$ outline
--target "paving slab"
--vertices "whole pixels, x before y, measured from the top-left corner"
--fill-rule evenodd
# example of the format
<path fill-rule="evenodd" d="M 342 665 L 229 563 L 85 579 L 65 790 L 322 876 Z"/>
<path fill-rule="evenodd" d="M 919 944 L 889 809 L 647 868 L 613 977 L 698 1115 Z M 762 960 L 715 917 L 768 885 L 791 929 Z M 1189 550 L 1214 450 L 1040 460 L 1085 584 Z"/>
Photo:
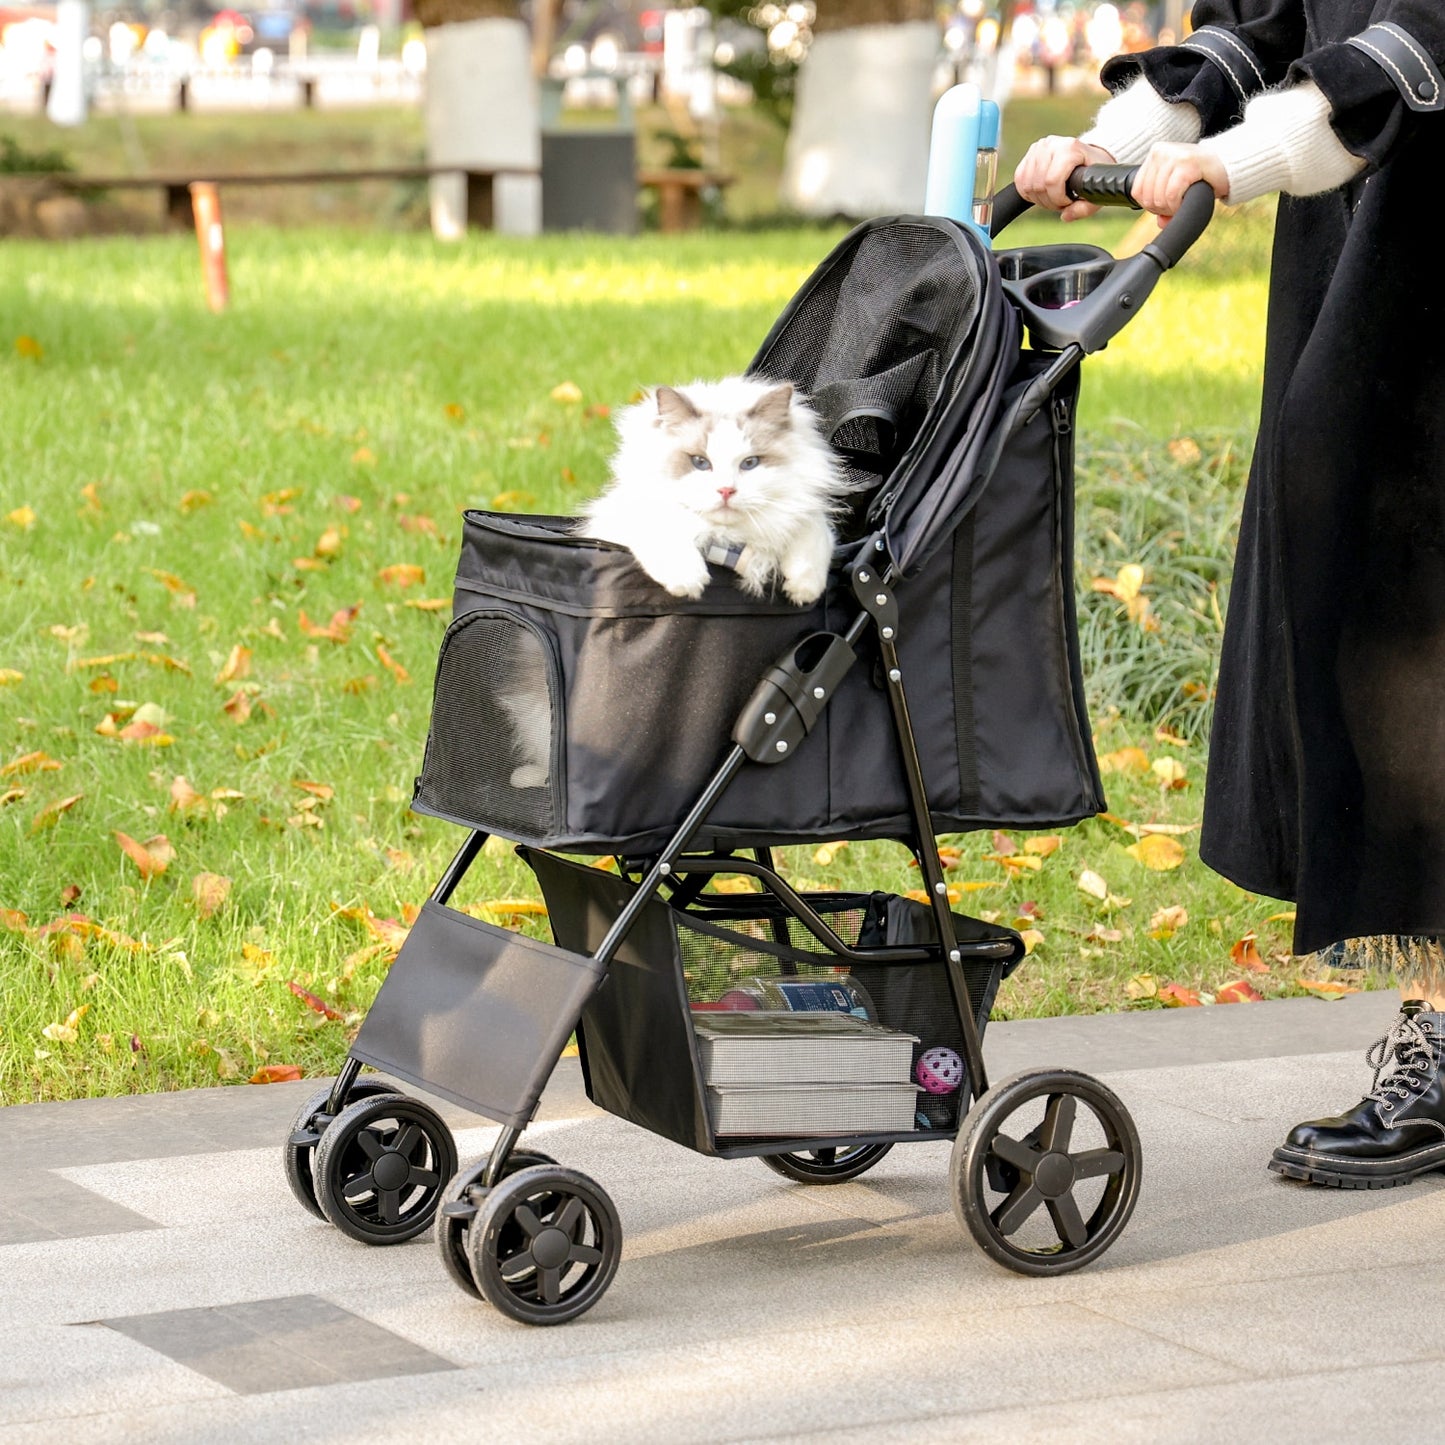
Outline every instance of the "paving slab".
<path fill-rule="evenodd" d="M 560 1064 L 528 1139 L 604 1184 L 624 1222 L 624 1259 L 615 1284 L 594 1310 L 566 1327 L 538 1330 L 510 1323 L 448 1280 L 429 1240 L 368 1250 L 297 1207 L 280 1173 L 280 1145 L 292 1114 L 318 1082 L 0 1109 L 0 1149 L 21 1162 L 0 1202 L 0 1442 L 56 1441 L 83 1427 L 88 1441 L 226 1441 L 485 1438 L 498 1441 L 1031 1440 L 1301 1440 L 1421 1438 L 1418 1398 L 1445 1375 L 1445 1340 L 1431 1328 L 1445 1248 L 1445 1174 L 1399 1190 L 1356 1194 L 1292 1185 L 1265 1172 L 1267 1154 L 1293 1121 L 1352 1103 L 1369 1081 L 1361 1053 L 1398 1007 L 1389 995 L 992 1024 L 986 1047 L 995 1076 L 1032 1066 L 1070 1066 L 1100 1075 L 1131 1109 L 1145 1153 L 1144 1181 L 1134 1221 L 1094 1267 L 1057 1278 L 1029 1279 L 992 1265 L 961 1231 L 949 1207 L 947 1142 L 900 1146 L 859 1181 L 817 1189 L 790 1184 L 756 1162 L 704 1159 L 592 1108 L 573 1059 Z M 496 1128 L 449 1107 L 463 1159 L 486 1153 Z"/>

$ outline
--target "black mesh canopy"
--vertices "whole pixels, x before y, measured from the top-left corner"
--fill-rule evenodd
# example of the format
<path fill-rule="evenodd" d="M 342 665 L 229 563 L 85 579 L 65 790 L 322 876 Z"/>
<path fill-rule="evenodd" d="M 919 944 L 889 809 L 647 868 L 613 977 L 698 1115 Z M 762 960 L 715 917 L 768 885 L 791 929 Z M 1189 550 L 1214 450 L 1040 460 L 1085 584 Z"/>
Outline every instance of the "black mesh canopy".
<path fill-rule="evenodd" d="M 947 538 L 970 504 L 1018 344 L 1018 324 L 987 253 L 971 229 L 941 218 L 884 218 L 857 228 L 827 257 L 780 317 L 748 369 L 754 373 L 795 383 L 810 395 L 863 498 L 854 522 L 855 533 L 882 526 L 893 559 L 910 574 Z"/>

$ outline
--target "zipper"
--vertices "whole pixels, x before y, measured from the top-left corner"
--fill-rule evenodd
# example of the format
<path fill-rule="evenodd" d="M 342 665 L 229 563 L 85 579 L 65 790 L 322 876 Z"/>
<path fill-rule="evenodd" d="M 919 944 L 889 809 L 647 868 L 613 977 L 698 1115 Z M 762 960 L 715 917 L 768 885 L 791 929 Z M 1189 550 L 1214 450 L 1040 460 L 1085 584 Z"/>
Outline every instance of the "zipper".
<path fill-rule="evenodd" d="M 1053 397 L 1050 412 L 1050 425 L 1055 438 L 1062 438 L 1069 435 L 1073 429 L 1069 414 L 1069 408 L 1066 399 L 1056 392 Z M 1056 459 L 1060 460 L 1057 455 L 1056 447 Z"/>

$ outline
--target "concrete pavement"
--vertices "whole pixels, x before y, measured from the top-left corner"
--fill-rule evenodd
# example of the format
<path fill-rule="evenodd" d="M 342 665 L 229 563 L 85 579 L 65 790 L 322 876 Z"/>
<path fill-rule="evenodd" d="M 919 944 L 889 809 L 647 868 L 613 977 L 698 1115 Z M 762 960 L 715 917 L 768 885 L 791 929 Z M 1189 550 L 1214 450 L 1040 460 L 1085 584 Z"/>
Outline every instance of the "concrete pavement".
<path fill-rule="evenodd" d="M 1266 1173 L 1263 1162 L 1290 1122 L 1352 1103 L 1369 1083 L 1361 1051 L 1394 1017 L 1393 995 L 1359 995 L 1328 1004 L 1314 1000 L 992 1025 L 987 1047 L 995 1077 L 1029 1065 L 1076 1066 L 1105 1078 L 1133 1112 L 1145 1151 L 1145 1181 L 1133 1223 L 1093 1268 L 1056 1279 L 1025 1279 L 992 1265 L 959 1229 L 948 1207 L 947 1145 L 901 1146 L 859 1181 L 820 1189 L 790 1184 L 754 1162 L 701 1158 L 591 1109 L 572 1060 L 560 1065 L 529 1138 L 612 1193 L 625 1229 L 624 1261 L 612 1289 L 592 1312 L 570 1325 L 540 1331 L 508 1322 L 449 1283 L 429 1241 L 369 1250 L 315 1220 L 293 1203 L 279 1169 L 280 1142 L 305 1083 L 0 1110 L 0 1441 L 248 1441 L 369 1439 L 527 1441 L 858 1440 L 1193 1441 L 1435 1438 L 1426 1402 L 1445 1380 L 1445 1344 L 1434 1330 L 1445 1250 L 1445 1176 L 1382 1192 L 1338 1192 L 1293 1185 Z M 484 1152 L 494 1132 L 450 1108 L 463 1158 Z"/>

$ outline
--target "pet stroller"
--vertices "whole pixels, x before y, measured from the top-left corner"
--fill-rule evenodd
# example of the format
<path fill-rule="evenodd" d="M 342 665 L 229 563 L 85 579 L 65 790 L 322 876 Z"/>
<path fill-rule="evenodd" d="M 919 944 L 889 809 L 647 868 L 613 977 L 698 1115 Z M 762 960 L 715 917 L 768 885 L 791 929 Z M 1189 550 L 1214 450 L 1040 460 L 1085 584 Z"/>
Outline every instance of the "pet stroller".
<path fill-rule="evenodd" d="M 1072 434 L 1080 360 L 1120 330 L 1209 221 L 1214 197 L 1200 184 L 1158 239 L 1126 262 L 1085 244 L 989 252 L 968 228 L 940 218 L 900 217 L 861 224 L 819 266 L 771 329 L 750 370 L 807 392 L 864 497 L 824 595 L 810 608 L 746 596 L 720 568 L 699 601 L 672 598 L 621 548 L 572 536 L 567 518 L 467 512 L 451 623 L 441 644 L 429 737 L 412 807 L 472 830 L 416 919 L 335 1083 L 304 1104 L 283 1149 L 287 1176 L 301 1204 L 354 1238 L 374 1245 L 409 1240 L 433 1224 L 443 1264 L 459 1286 L 522 1322 L 550 1325 L 581 1315 L 608 1289 L 621 1253 L 619 1217 L 601 1186 L 521 1142 L 543 1089 L 574 1030 L 587 1094 L 601 1108 L 706 1155 L 755 1158 L 801 1185 L 855 1179 L 901 1142 L 952 1139 L 951 1194 L 957 1216 L 994 1260 L 1026 1274 L 1060 1273 L 1099 1258 L 1127 1224 L 1141 1183 L 1138 1135 L 1116 1095 L 1081 1073 L 1035 1068 L 989 1088 L 980 1043 L 998 985 L 1025 953 L 1018 933 L 953 912 L 934 836 L 942 831 L 1068 826 L 1104 808 L 1082 692 L 1072 592 Z M 778 845 L 893 839 L 913 850 L 928 898 L 794 889 L 772 854 Z M 516 842 L 545 896 L 555 942 L 544 943 L 447 907 L 449 898 L 491 834 Z M 511 717 L 501 697 L 521 668 L 546 678 L 551 767 L 542 787 L 517 786 Z M 367 1064 L 502 1124 L 489 1158 L 459 1169 L 453 1138 L 433 1108 L 360 1071 Z M 1133 171 L 1112 166 L 1075 172 L 1082 198 L 1127 204 Z M 704 892 L 720 874 L 751 876 L 761 892 Z M 995 232 L 1026 208 L 1011 188 L 999 199 Z M 617 874 L 564 855 L 614 855 Z"/>

